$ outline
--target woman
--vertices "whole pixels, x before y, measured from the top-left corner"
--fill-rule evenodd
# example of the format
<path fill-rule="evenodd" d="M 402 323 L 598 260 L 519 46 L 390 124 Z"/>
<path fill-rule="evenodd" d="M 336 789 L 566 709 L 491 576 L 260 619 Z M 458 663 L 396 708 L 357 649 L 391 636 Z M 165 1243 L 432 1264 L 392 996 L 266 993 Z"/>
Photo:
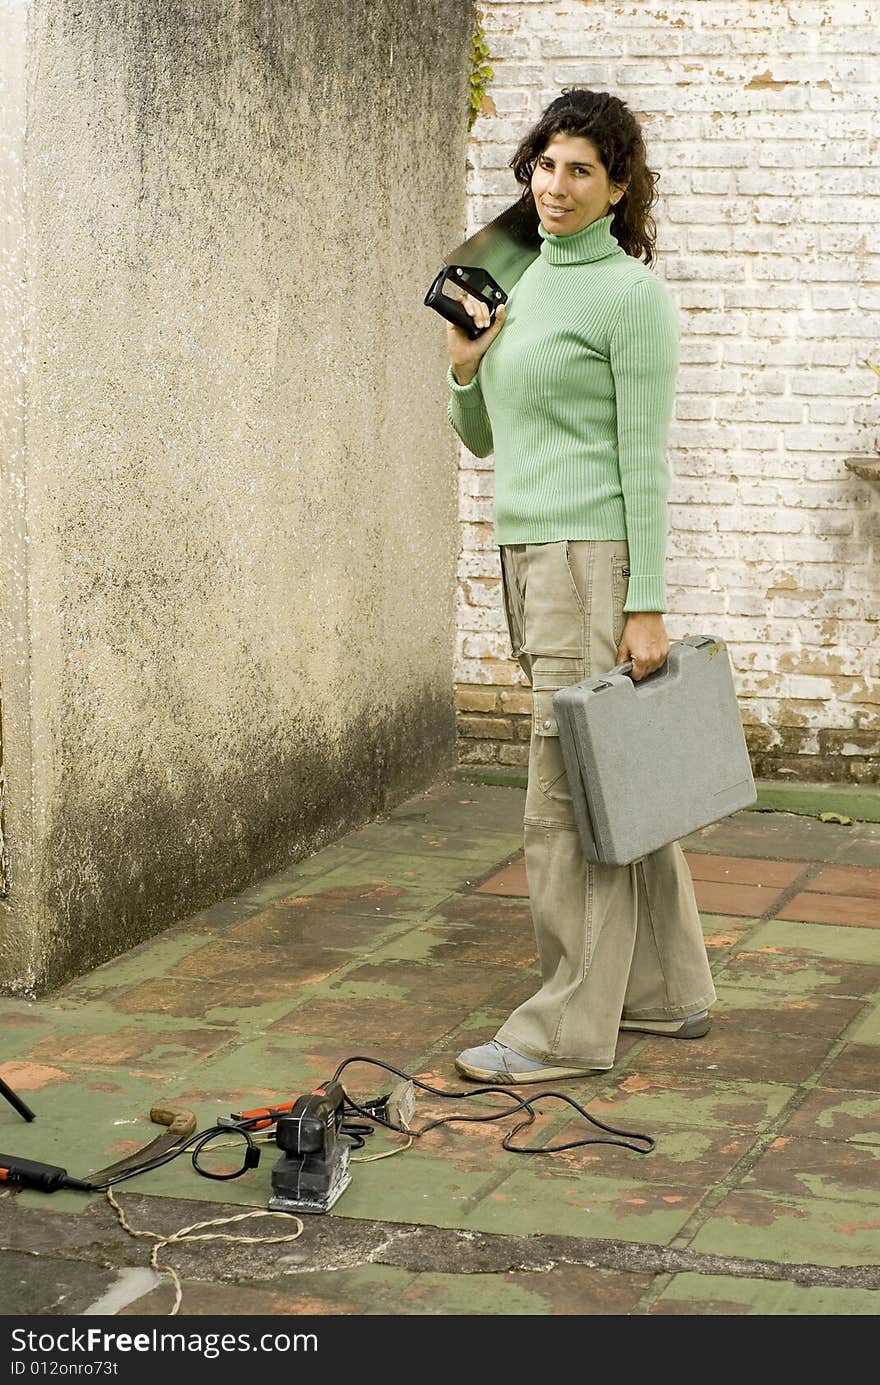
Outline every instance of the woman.
<path fill-rule="evenodd" d="M 506 616 L 513 649 L 533 688 L 533 716 L 524 824 L 525 860 L 542 977 L 540 990 L 511 1014 L 492 1041 L 460 1053 L 455 1065 L 464 1076 L 483 1082 L 531 1082 L 577 1076 L 613 1066 L 619 1028 L 692 1039 L 707 1033 L 714 993 L 688 867 L 677 843 L 624 868 L 587 863 L 580 846 L 552 707 L 555 691 L 631 659 L 636 681 L 663 665 L 670 647 L 664 624 L 667 472 L 664 449 L 674 397 L 678 318 L 664 286 L 653 273 L 655 175 L 648 169 L 640 127 L 630 110 L 615 96 L 578 89 L 562 92 L 523 140 L 510 165 L 537 210 L 542 251 L 523 273 L 491 327 L 475 339 L 450 323 L 449 422 L 475 456 L 495 455 L 495 527 L 500 550 Z M 466 309 L 481 328 L 490 322 L 486 305 L 469 297 Z M 651 765 L 633 762 L 632 776 L 651 775 Z"/>

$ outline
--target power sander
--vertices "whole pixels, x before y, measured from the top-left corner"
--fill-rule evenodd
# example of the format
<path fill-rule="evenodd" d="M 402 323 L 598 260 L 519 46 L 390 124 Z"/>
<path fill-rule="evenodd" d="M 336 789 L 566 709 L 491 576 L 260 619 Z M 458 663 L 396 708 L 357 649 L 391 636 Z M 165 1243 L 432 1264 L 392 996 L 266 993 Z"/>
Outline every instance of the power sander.
<path fill-rule="evenodd" d="M 275 1132 L 276 1145 L 285 1152 L 272 1169 L 269 1209 L 286 1212 L 327 1212 L 336 1202 L 352 1180 L 349 1165 L 350 1146 L 341 1135 L 346 1097 L 340 1083 L 331 1081 L 311 1093 L 298 1097 L 288 1114 L 278 1114 Z"/>

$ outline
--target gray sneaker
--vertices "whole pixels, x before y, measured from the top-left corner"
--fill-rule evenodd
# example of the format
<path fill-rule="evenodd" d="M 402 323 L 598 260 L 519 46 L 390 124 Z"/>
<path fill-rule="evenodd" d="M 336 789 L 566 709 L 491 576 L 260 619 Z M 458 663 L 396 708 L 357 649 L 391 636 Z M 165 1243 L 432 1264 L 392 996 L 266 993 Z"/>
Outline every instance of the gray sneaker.
<path fill-rule="evenodd" d="M 523 1056 L 496 1040 L 492 1040 L 485 1044 L 464 1050 L 455 1060 L 455 1066 L 464 1076 L 477 1081 L 505 1085 L 518 1084 L 577 1077 L 590 1075 L 595 1069 L 566 1066 L 555 1066 Z"/>
<path fill-rule="evenodd" d="M 709 1030 L 712 1023 L 707 1009 L 687 1017 L 668 1019 L 621 1019 L 619 1027 L 622 1031 L 640 1032 L 661 1036 L 689 1039 L 703 1037 Z"/>

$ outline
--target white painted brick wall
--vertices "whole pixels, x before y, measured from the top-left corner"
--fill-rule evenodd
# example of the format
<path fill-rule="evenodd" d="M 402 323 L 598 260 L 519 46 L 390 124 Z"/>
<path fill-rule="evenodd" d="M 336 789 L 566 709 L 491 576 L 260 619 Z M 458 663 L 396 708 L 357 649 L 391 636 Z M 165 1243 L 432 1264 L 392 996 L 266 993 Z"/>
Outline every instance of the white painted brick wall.
<path fill-rule="evenodd" d="M 862 362 L 880 359 L 880 169 L 880 27 L 876 5 L 842 0 L 780 4 L 691 0 L 661 6 L 596 0 L 479 0 L 495 75 L 469 145 L 469 233 L 507 206 L 518 190 L 507 166 L 522 133 L 566 84 L 590 86 L 619 93 L 643 119 L 651 166 L 661 171 L 657 268 L 681 310 L 681 366 L 669 454 L 672 473 L 669 555 L 670 634 L 710 631 L 728 640 L 743 711 L 754 744 L 778 755 L 778 773 L 795 773 L 785 754 L 854 756 L 852 777 L 875 780 L 879 761 L 856 768 L 856 758 L 880 754 L 880 488 L 849 473 L 843 459 L 880 447 L 880 383 Z M 492 459 L 476 460 L 462 449 L 458 683 L 503 686 L 523 681 L 508 655 L 498 588 L 499 567 L 491 529 Z"/>

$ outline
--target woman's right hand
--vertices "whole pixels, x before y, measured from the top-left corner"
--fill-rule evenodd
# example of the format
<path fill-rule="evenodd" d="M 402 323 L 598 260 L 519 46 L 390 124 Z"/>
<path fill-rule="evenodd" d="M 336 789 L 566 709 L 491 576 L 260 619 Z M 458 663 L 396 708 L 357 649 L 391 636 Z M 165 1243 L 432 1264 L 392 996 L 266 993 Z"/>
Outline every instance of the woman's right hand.
<path fill-rule="evenodd" d="M 482 357 L 500 332 L 505 320 L 505 307 L 502 303 L 495 309 L 495 321 L 475 339 L 471 339 L 465 330 L 452 323 L 447 323 L 447 332 L 450 361 L 454 377 L 459 385 L 466 386 L 475 378 Z M 483 301 L 465 293 L 460 301 L 468 313 L 479 327 L 486 327 L 489 322 L 490 310 Z"/>

